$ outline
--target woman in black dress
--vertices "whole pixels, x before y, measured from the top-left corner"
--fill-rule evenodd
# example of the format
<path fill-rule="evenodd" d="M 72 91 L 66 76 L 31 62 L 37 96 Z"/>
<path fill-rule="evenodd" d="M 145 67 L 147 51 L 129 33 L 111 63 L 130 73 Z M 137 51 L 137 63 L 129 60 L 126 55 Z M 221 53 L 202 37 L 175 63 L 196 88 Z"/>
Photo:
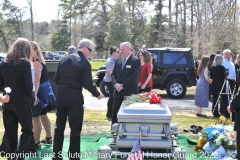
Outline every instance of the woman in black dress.
<path fill-rule="evenodd" d="M 239 85 L 238 80 L 239 82 L 238 74 L 240 67 L 240 54 L 238 54 L 236 55 L 235 66 L 236 76 L 236 80 L 234 92 L 236 94 L 239 88 Z"/>
<path fill-rule="evenodd" d="M 208 64 L 208 68 L 210 72 L 210 69 L 213 63 L 214 59 L 214 58 L 216 55 L 215 54 L 211 54 L 210 56 L 210 60 Z M 213 102 L 212 101 L 212 86 L 213 85 L 209 84 L 209 101 Z"/>
<path fill-rule="evenodd" d="M 223 58 L 221 55 L 216 55 L 213 62 L 212 67 L 210 69 L 210 77 L 212 80 L 212 93 L 213 97 L 212 108 L 212 112 L 215 118 L 216 117 L 220 117 L 220 115 L 218 111 L 218 106 L 217 101 L 223 85 L 224 84 L 225 74 L 225 68 L 226 67 L 222 66 Z"/>

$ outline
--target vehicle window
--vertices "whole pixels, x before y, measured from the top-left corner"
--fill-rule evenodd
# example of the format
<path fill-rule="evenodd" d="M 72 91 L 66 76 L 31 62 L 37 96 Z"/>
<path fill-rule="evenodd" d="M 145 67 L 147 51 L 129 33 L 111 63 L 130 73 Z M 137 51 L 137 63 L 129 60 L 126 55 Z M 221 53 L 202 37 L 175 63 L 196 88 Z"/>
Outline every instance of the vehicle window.
<path fill-rule="evenodd" d="M 148 52 L 151 52 L 153 57 L 156 63 L 157 61 L 158 63 L 158 52 L 150 51 Z M 159 61 L 160 61 L 160 60 L 159 59 Z"/>
<path fill-rule="evenodd" d="M 185 56 L 184 53 L 182 53 L 176 52 L 178 53 L 170 52 L 166 52 L 168 53 L 164 53 L 163 56 L 163 64 L 187 64 L 187 61 Z"/>

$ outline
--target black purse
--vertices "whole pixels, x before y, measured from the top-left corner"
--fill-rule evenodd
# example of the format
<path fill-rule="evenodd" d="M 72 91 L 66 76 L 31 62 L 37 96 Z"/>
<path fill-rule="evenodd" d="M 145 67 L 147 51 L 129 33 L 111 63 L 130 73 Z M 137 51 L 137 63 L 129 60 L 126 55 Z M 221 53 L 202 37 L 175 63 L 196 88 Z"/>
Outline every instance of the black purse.
<path fill-rule="evenodd" d="M 40 102 L 38 100 L 38 104 L 37 105 L 32 107 L 32 116 L 33 118 L 37 118 L 39 116 L 43 109 L 44 108 Z"/>

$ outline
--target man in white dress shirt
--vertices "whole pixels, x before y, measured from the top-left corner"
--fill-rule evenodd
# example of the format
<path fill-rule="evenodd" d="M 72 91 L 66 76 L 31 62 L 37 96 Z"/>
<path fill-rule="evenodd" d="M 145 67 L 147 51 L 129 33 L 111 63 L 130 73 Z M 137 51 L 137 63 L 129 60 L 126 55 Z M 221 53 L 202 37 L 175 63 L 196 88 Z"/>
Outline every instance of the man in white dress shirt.
<path fill-rule="evenodd" d="M 227 49 L 223 51 L 223 55 L 224 59 L 223 60 L 223 64 L 222 64 L 225 68 L 228 73 L 226 79 L 229 83 L 230 89 L 229 92 L 232 93 L 234 89 L 236 76 L 235 67 L 234 63 L 231 61 L 232 55 L 232 51 L 228 49 Z M 226 118 L 230 118 L 230 116 L 227 110 L 228 105 L 229 107 L 230 96 L 232 95 L 229 95 L 229 97 L 225 94 L 223 94 L 222 97 L 222 102 L 220 106 L 220 113 L 226 117 Z M 226 93 L 226 84 L 225 85 L 225 86 L 222 92 L 222 93 Z M 228 90 L 229 88 L 229 87 L 227 88 Z"/>

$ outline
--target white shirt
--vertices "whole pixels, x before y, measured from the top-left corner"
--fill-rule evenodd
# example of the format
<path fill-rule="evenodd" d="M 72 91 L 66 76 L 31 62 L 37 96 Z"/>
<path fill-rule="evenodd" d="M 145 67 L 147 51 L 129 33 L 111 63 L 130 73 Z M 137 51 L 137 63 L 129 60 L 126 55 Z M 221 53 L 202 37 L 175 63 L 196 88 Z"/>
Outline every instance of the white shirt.
<path fill-rule="evenodd" d="M 34 71 L 34 67 L 31 67 L 31 71 L 32 79 L 33 86 L 32 90 L 34 93 L 35 89 L 35 84 L 34 80 L 35 82 Z"/>
<path fill-rule="evenodd" d="M 223 64 L 222 65 L 226 68 L 224 69 L 229 69 L 229 73 L 227 77 L 227 79 L 235 80 L 236 76 L 235 67 L 234 63 L 229 60 L 225 58 L 223 58 Z"/>

